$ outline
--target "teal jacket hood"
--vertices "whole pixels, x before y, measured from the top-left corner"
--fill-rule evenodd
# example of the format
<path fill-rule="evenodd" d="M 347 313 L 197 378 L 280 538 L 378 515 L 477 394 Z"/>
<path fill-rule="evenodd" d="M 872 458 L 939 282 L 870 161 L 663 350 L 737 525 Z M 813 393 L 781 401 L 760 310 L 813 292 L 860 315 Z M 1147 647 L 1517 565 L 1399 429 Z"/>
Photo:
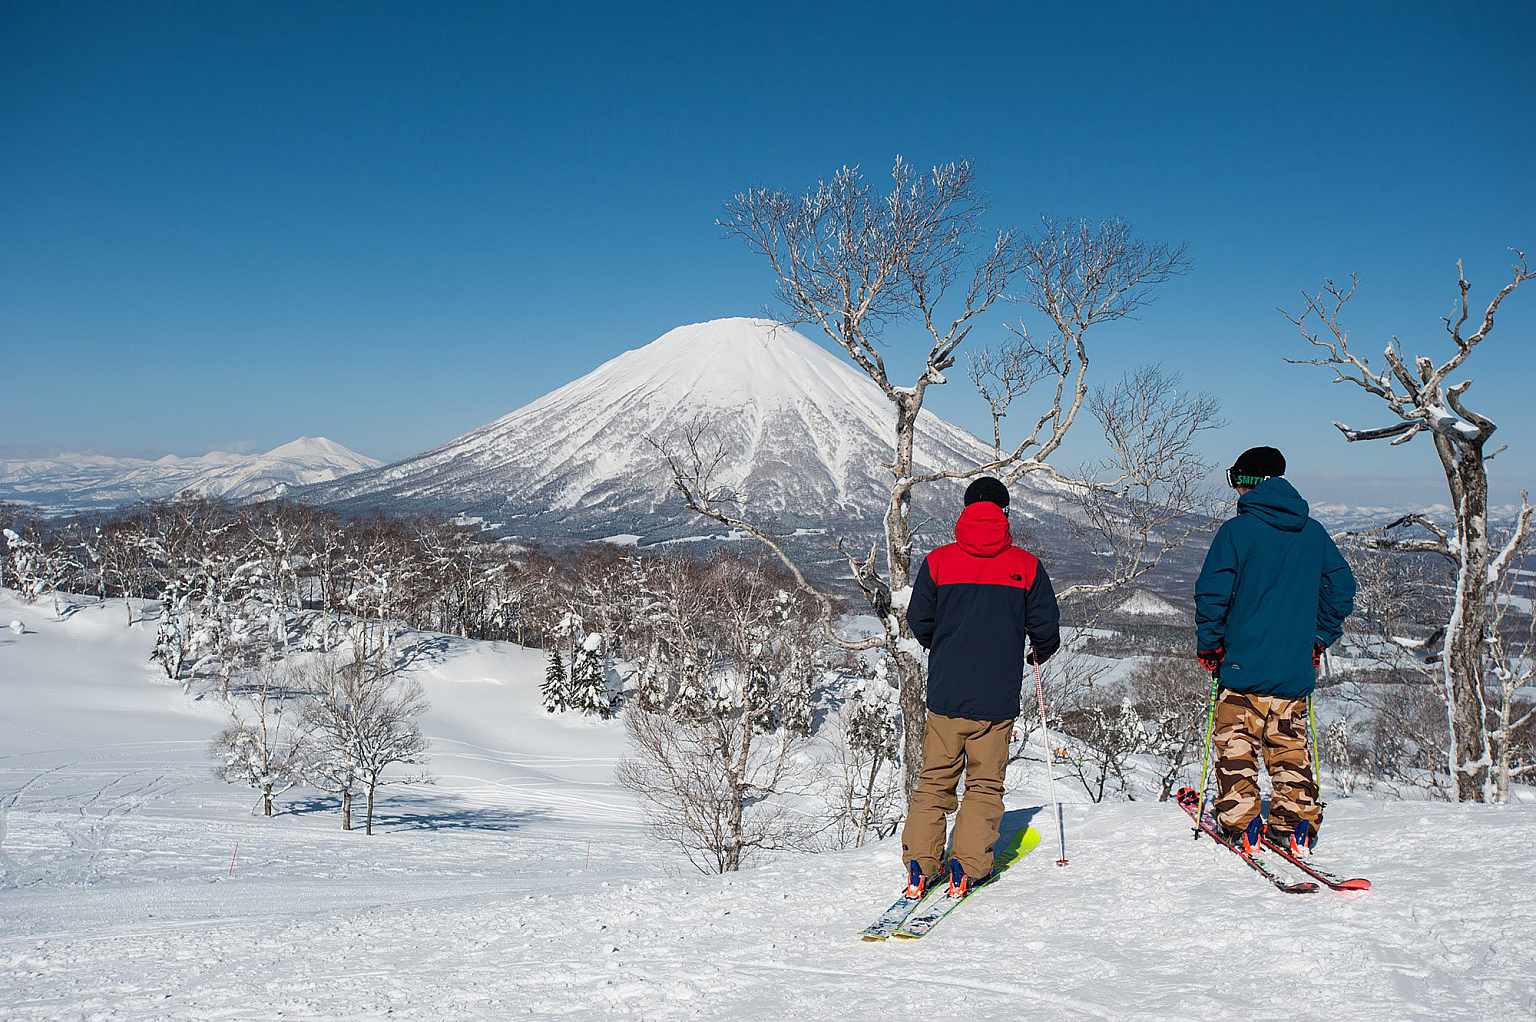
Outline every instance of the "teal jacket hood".
<path fill-rule="evenodd" d="M 1275 528 L 1287 532 L 1300 533 L 1309 521 L 1310 505 L 1289 482 L 1282 477 L 1271 477 L 1238 499 L 1237 508 L 1239 515 L 1249 515 Z"/>

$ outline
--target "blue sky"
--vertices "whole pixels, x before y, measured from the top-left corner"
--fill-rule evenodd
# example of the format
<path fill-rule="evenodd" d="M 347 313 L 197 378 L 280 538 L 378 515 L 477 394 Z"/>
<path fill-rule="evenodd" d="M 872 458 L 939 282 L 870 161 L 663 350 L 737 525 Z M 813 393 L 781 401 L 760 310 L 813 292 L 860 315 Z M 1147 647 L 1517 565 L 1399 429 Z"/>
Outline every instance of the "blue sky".
<path fill-rule="evenodd" d="M 1530 5 L 1302 8 L 1239 17 L 1213 6 L 1158 13 L 1145 6 L 1029 9 L 1035 5 L 565 5 L 358 5 L 10 5 L 0 17 L 0 223 L 0 346 L 9 379 L 0 402 L 0 452 L 196 453 L 213 447 L 258 449 L 317 433 L 383 458 L 406 456 L 491 419 L 680 323 L 763 311 L 773 300 L 767 268 L 712 225 L 723 199 L 749 183 L 802 189 L 847 162 L 881 175 L 897 152 L 920 164 L 971 158 L 999 226 L 1053 216 L 1124 216 L 1147 238 L 1187 242 L 1195 268 L 1136 321 L 1108 326 L 1095 341 L 1103 380 L 1142 361 L 1160 361 L 1224 398 L 1230 427 L 1210 445 L 1214 458 L 1263 442 L 1287 451 L 1296 481 L 1316 497 L 1367 503 L 1438 497 L 1431 450 L 1346 446 L 1328 421 L 1377 422 L 1371 402 L 1279 360 L 1303 349 L 1276 309 L 1328 275 L 1363 278 L 1351 321 L 1358 343 L 1374 352 L 1394 333 L 1411 349 L 1440 352 L 1458 257 L 1482 299 L 1506 277 L 1510 246 L 1536 247 L 1530 56 L 1536 21 Z M 1513 296 L 1493 338 L 1474 360 L 1472 403 L 1497 419 L 1512 450 L 1495 464 L 1499 498 L 1536 479 L 1536 413 L 1528 396 L 1536 361 L 1536 285 Z M 979 431 L 981 410 L 957 382 L 933 400 L 938 412 Z"/>

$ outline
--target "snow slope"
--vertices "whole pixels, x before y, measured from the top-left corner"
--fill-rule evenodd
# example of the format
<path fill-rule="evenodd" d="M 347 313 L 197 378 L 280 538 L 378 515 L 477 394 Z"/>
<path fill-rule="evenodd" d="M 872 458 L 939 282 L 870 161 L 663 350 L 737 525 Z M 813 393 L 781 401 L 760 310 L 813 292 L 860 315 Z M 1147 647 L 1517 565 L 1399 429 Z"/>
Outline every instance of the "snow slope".
<path fill-rule="evenodd" d="M 1536 1010 L 1529 922 L 1536 917 L 1536 814 L 1529 805 L 1485 808 L 1336 799 L 1330 809 L 1323 858 L 1370 873 L 1378 886 L 1366 897 L 1276 895 L 1208 841 L 1194 842 L 1178 809 L 1153 803 L 1067 806 L 1068 868 L 1052 866 L 1056 827 L 1029 788 L 1010 798 L 1010 826 L 1032 818 L 1047 840 L 1033 856 L 922 942 L 863 945 L 853 936 L 890 898 L 897 871 L 894 842 L 822 856 L 788 855 L 727 879 L 689 875 L 647 838 L 611 771 L 624 746 L 618 725 L 542 717 L 536 710 L 537 652 L 421 635 L 416 669 L 430 696 L 436 787 L 390 790 L 376 837 L 340 833 L 330 810 L 290 796 L 285 816 L 252 818 L 244 792 L 210 780 L 203 749 L 219 715 L 161 682 L 143 665 L 153 628 L 124 629 L 122 604 L 82 608 L 64 621 L 0 592 L 0 620 L 23 619 L 27 633 L 0 632 L 0 697 L 7 739 L 0 751 L 0 792 L 21 791 L 0 845 L 0 1003 L 9 1019 L 531 1018 L 546 1019 L 1234 1019 L 1529 1019 Z"/>
<path fill-rule="evenodd" d="M 255 456 L 216 452 L 193 457 L 168 455 L 158 459 L 121 458 L 86 454 L 63 455 L 55 458 L 0 459 L 0 500 L 16 500 L 52 508 L 77 509 L 108 508 L 141 500 L 189 494 L 236 499 L 279 496 L 292 487 L 327 481 L 382 464 L 323 437 L 304 437 Z"/>

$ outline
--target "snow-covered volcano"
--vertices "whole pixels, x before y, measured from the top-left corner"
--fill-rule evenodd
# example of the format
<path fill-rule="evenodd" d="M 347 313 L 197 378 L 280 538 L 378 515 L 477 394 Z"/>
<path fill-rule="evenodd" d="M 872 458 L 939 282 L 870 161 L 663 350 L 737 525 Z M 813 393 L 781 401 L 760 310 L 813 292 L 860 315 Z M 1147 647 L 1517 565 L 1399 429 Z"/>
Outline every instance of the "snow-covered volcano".
<path fill-rule="evenodd" d="M 885 506 L 894 429 L 890 403 L 875 385 L 852 367 L 793 329 L 765 319 L 728 318 L 676 328 L 643 347 L 623 353 L 572 383 L 428 453 L 305 491 L 306 500 L 362 506 L 414 503 L 475 512 L 497 522 L 538 513 L 542 532 L 556 524 L 579 533 L 628 533 L 654 539 L 687 521 L 655 443 L 680 449 L 689 428 L 702 428 L 707 446 L 721 445 L 725 454 L 718 479 L 745 495 L 754 513 L 782 524 L 818 525 L 830 518 L 865 517 Z M 989 448 L 967 432 L 925 412 L 919 420 L 916 456 L 920 469 L 964 467 L 988 459 Z M 513 531 L 526 532 L 531 523 L 519 522 Z"/>
<path fill-rule="evenodd" d="M 676 328 L 515 411 L 421 455 L 292 493 L 297 498 L 355 513 L 418 511 L 466 515 L 499 537 L 552 543 L 603 539 L 630 544 L 731 542 L 740 538 L 684 508 L 658 446 L 681 451 L 690 429 L 702 429 L 703 447 L 724 454 L 714 481 L 745 497 L 748 517 L 777 532 L 800 561 L 825 580 L 847 573 L 838 540 L 863 551 L 880 538 L 888 498 L 895 418 L 887 397 L 863 373 L 793 329 L 766 319 L 728 318 Z M 1044 555 L 1059 579 L 1095 576 L 1102 567 L 1071 523 L 1077 511 L 1068 494 L 1046 478 L 1032 477 L 1012 488 L 1014 535 Z M 969 468 L 992 459 L 991 447 L 971 434 L 924 411 L 918 421 L 914 455 L 918 471 Z M 964 483 L 921 486 L 914 497 L 916 540 L 922 551 L 949 540 Z M 1151 582 L 1176 597 L 1187 590 L 1187 565 Z"/>

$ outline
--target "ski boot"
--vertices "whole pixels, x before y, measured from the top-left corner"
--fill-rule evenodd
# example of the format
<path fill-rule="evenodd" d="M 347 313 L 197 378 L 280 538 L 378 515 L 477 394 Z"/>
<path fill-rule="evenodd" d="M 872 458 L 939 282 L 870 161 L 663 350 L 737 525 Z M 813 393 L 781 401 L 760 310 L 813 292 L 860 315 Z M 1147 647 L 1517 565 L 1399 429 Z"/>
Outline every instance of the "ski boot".
<path fill-rule="evenodd" d="M 985 881 L 986 877 L 973 878 L 968 875 L 958 859 L 951 859 L 949 866 L 949 881 L 947 894 L 951 897 L 962 898 L 968 895 L 978 883 Z"/>
<path fill-rule="evenodd" d="M 1271 825 L 1267 829 L 1267 837 L 1272 844 L 1287 848 L 1292 856 L 1301 859 L 1309 858 L 1317 842 L 1318 836 L 1318 826 L 1304 820 L 1297 822 L 1293 830 L 1286 832 L 1282 826 Z"/>
<path fill-rule="evenodd" d="M 925 875 L 918 861 L 914 860 L 909 863 L 907 883 L 903 893 L 907 898 L 922 899 L 933 884 L 938 878 L 938 873 L 931 877 Z"/>
<path fill-rule="evenodd" d="M 1230 828 L 1218 822 L 1218 827 L 1224 840 L 1230 844 L 1233 848 L 1250 857 L 1257 857 L 1263 850 L 1263 836 L 1264 820 L 1256 815 L 1245 828 Z"/>

